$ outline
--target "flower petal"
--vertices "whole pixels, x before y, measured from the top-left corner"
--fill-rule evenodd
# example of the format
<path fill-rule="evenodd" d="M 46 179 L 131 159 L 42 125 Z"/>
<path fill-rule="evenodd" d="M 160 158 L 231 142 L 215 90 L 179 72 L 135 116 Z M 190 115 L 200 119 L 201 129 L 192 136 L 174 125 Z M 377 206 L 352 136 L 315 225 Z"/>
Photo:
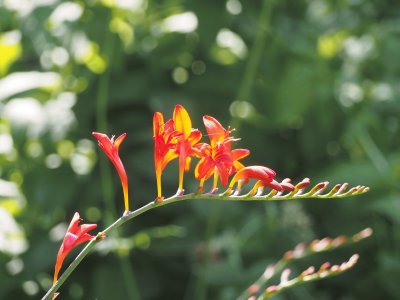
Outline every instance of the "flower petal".
<path fill-rule="evenodd" d="M 192 123 L 190 117 L 188 113 L 184 107 L 178 104 L 175 107 L 173 115 L 174 125 L 176 130 L 181 132 L 183 133 L 185 138 L 188 138 L 191 133 L 192 129 Z"/>
<path fill-rule="evenodd" d="M 112 152 L 112 150 L 113 144 L 110 138 L 105 134 L 96 132 L 92 132 L 92 134 L 98 141 L 99 146 L 105 153 L 109 158 Z"/>
<path fill-rule="evenodd" d="M 282 186 L 283 190 L 287 190 L 292 191 L 296 188 L 289 182 L 281 182 L 280 185 Z"/>
<path fill-rule="evenodd" d="M 80 225 L 80 231 L 79 235 L 82 235 L 96 228 L 97 228 L 97 224 L 84 224 Z"/>
<path fill-rule="evenodd" d="M 164 125 L 164 119 L 163 114 L 159 112 L 155 112 L 153 116 L 153 135 L 154 137 L 159 135 L 162 130 L 162 126 Z"/>
<path fill-rule="evenodd" d="M 190 145 L 192 146 L 198 143 L 202 137 L 202 133 L 197 129 L 193 129 L 187 139 Z"/>
<path fill-rule="evenodd" d="M 127 134 L 125 133 L 121 134 L 114 142 L 114 146 L 117 152 L 118 152 L 120 144 L 122 143 L 125 138 Z"/>
<path fill-rule="evenodd" d="M 63 252 L 65 252 L 67 253 L 73 249 L 77 240 L 78 240 L 79 236 L 74 234 L 68 231 L 64 237 L 62 244 L 63 248 Z"/>
<path fill-rule="evenodd" d="M 215 165 L 215 164 L 211 157 L 208 156 L 201 159 L 196 166 L 195 173 L 195 175 L 196 179 L 207 179 L 214 173 Z"/>
<path fill-rule="evenodd" d="M 237 181 L 241 180 L 245 182 L 246 183 L 251 179 L 257 179 L 263 181 L 263 183 L 271 182 L 275 176 L 276 175 L 275 171 L 267 167 L 261 166 L 250 166 L 243 168 L 237 172 L 231 181 L 230 186 L 231 188 Z"/>
<path fill-rule="evenodd" d="M 262 185 L 265 187 L 268 187 L 274 189 L 278 191 L 282 191 L 283 189 L 283 188 L 277 181 L 273 180 L 272 181 L 266 182 L 262 181 Z"/>
<path fill-rule="evenodd" d="M 78 233 L 79 229 L 80 216 L 78 212 L 75 212 L 73 217 L 71 221 L 67 230 L 67 232 L 70 232 L 76 234 Z"/>
<path fill-rule="evenodd" d="M 161 169 L 163 170 L 169 162 L 178 157 L 178 155 L 175 151 L 171 150 L 167 152 L 165 156 L 164 156 L 162 160 Z"/>
<path fill-rule="evenodd" d="M 235 149 L 231 151 L 232 157 L 232 158 L 234 161 L 239 160 L 243 158 L 248 156 L 250 154 L 250 150 L 246 149 Z"/>
<path fill-rule="evenodd" d="M 96 237 L 94 236 L 93 236 L 87 233 L 84 233 L 86 234 L 81 235 L 78 240 L 77 239 L 75 246 L 73 247 L 75 247 L 85 242 L 87 242 L 93 239 L 94 238 Z"/>
<path fill-rule="evenodd" d="M 210 139 L 212 143 L 221 142 L 227 137 L 228 137 L 228 133 L 222 125 L 214 118 L 207 115 L 203 117 L 203 121 Z"/>
<path fill-rule="evenodd" d="M 218 174 L 219 174 L 222 186 L 224 186 L 224 188 L 227 184 L 229 176 L 229 172 L 225 164 L 221 163 L 217 163 L 216 165 L 217 171 L 218 169 Z"/>

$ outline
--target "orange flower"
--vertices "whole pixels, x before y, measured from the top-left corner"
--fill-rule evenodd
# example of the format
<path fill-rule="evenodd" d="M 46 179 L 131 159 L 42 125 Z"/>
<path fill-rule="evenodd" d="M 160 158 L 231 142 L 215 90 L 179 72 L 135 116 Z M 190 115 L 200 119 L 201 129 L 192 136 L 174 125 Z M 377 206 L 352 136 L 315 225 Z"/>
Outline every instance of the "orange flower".
<path fill-rule="evenodd" d="M 175 150 L 179 157 L 179 182 L 178 193 L 183 191 L 183 183 L 184 171 L 188 171 L 190 167 L 191 157 L 200 157 L 201 154 L 200 149 L 200 144 L 197 144 L 200 140 L 202 136 L 201 132 L 197 129 L 192 129 L 192 123 L 190 117 L 188 113 L 182 105 L 176 105 L 174 111 L 173 116 L 174 126 L 175 130 L 181 133 L 178 138 Z"/>
<path fill-rule="evenodd" d="M 84 224 L 80 225 L 81 220 L 78 212 L 76 212 L 73 217 L 67 231 L 59 250 L 57 256 L 54 275 L 53 284 L 57 281 L 59 272 L 62 266 L 64 260 L 67 255 L 76 247 L 81 244 L 91 240 L 96 237 L 87 233 L 96 228 L 98 224 Z"/>
<path fill-rule="evenodd" d="M 203 119 L 206 129 L 210 139 L 210 145 L 206 144 L 200 144 L 201 152 L 201 159 L 197 165 L 195 171 L 195 177 L 200 180 L 200 189 L 202 189 L 205 180 L 214 175 L 214 179 L 213 188 L 215 189 L 217 186 L 218 177 L 220 177 L 222 186 L 226 186 L 229 176 L 244 167 L 242 163 L 239 162 L 239 160 L 249 155 L 250 151 L 246 149 L 237 149 L 231 150 L 231 142 L 236 140 L 234 138 L 229 136 L 231 131 L 226 129 L 214 118 L 210 116 L 204 116 Z"/>
<path fill-rule="evenodd" d="M 129 212 L 128 184 L 128 178 L 121 160 L 118 153 L 119 147 L 126 136 L 126 133 L 121 134 L 114 142 L 114 136 L 110 139 L 107 135 L 93 131 L 92 135 L 96 137 L 98 141 L 99 147 L 101 148 L 111 161 L 116 169 L 120 179 L 122 185 L 124 197 L 125 210 Z"/>
<path fill-rule="evenodd" d="M 162 199 L 161 178 L 162 172 L 168 163 L 172 160 L 178 157 L 178 155 L 175 150 L 177 139 L 180 133 L 174 129 L 174 120 L 169 120 L 164 124 L 164 118 L 162 113 L 156 112 L 153 117 L 153 129 L 154 151 L 154 159 L 156 176 L 157 186 L 157 199 Z"/>

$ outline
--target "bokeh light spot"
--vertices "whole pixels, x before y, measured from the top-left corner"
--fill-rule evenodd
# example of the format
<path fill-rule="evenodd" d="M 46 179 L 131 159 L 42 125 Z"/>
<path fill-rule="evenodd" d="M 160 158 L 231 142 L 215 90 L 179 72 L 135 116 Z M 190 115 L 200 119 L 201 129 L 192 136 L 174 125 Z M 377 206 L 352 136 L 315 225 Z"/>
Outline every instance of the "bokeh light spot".
<path fill-rule="evenodd" d="M 206 70 L 206 66 L 204 62 L 200 60 L 197 60 L 192 63 L 191 68 L 192 72 L 196 75 L 200 75 L 204 74 Z"/>
<path fill-rule="evenodd" d="M 186 83 L 189 77 L 188 73 L 185 68 L 180 67 L 178 67 L 174 69 L 172 73 L 172 77 L 175 83 L 179 84 L 183 84 Z"/>
<path fill-rule="evenodd" d="M 46 166 L 50 169 L 55 169 L 61 166 L 62 162 L 62 161 L 61 157 L 57 154 L 53 153 L 53 154 L 48 155 L 45 160 L 45 162 Z"/>
<path fill-rule="evenodd" d="M 241 13 L 242 11 L 242 4 L 237 0 L 228 0 L 226 3 L 226 8 L 229 13 L 233 15 L 237 15 Z"/>
<path fill-rule="evenodd" d="M 37 283 L 35 281 L 29 280 L 31 281 L 26 281 L 22 284 L 22 288 L 27 295 L 32 296 L 36 295 L 39 291 L 39 287 Z"/>

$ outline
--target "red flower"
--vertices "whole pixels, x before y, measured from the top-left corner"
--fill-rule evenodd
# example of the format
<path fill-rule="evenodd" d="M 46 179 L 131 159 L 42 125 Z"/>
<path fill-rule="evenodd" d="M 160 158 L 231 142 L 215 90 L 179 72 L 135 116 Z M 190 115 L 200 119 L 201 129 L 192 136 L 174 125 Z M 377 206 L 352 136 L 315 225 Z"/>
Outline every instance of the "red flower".
<path fill-rule="evenodd" d="M 174 120 L 169 120 L 164 124 L 164 118 L 162 113 L 156 112 L 153 117 L 153 128 L 154 150 L 154 159 L 156 176 L 157 186 L 157 199 L 162 199 L 161 178 L 162 172 L 168 163 L 172 160 L 178 157 L 178 155 L 175 150 L 177 139 L 180 133 L 174 129 Z"/>
<path fill-rule="evenodd" d="M 188 113 L 182 105 L 176 105 L 174 111 L 173 116 L 174 126 L 175 130 L 181 133 L 178 138 L 175 150 L 179 157 L 179 186 L 178 188 L 180 192 L 183 191 L 183 183 L 184 171 L 188 171 L 190 167 L 191 157 L 200 157 L 200 144 L 196 144 L 201 140 L 202 134 L 198 129 L 192 129 L 192 123 L 190 117 Z"/>
<path fill-rule="evenodd" d="M 249 166 L 243 168 L 237 172 L 230 182 L 229 188 L 232 188 L 237 181 L 239 190 L 242 183 L 248 183 L 249 179 L 259 179 L 255 186 L 258 187 L 260 186 L 267 187 L 274 189 L 278 191 L 287 190 L 293 190 L 294 186 L 287 181 L 280 183 L 274 180 L 276 173 L 275 171 L 267 167 L 263 166 Z"/>
<path fill-rule="evenodd" d="M 125 210 L 129 212 L 128 184 L 128 178 L 121 160 L 118 153 L 119 147 L 126 136 L 126 133 L 121 134 L 114 142 L 114 136 L 110 139 L 107 135 L 93 131 L 92 135 L 96 137 L 98 141 L 99 147 L 101 148 L 111 161 L 116 169 L 120 179 L 122 185 L 124 197 Z"/>
<path fill-rule="evenodd" d="M 233 187 L 233 186 L 236 182 L 240 181 L 244 183 L 248 183 L 249 179 L 256 179 L 260 180 L 265 183 L 270 183 L 276 175 L 275 171 L 267 167 L 261 166 L 248 166 L 238 171 L 232 179 L 229 187 Z"/>
<path fill-rule="evenodd" d="M 53 284 L 57 281 L 59 272 L 62 266 L 63 262 L 65 258 L 74 248 L 83 243 L 89 241 L 96 237 L 87 233 L 96 228 L 98 224 L 79 224 L 81 220 L 78 212 L 76 212 L 73 217 L 67 231 L 59 250 L 57 256 L 54 275 Z"/>
<path fill-rule="evenodd" d="M 200 180 L 200 189 L 202 188 L 204 181 L 214 174 L 214 181 L 213 188 L 216 188 L 218 179 L 220 176 L 222 185 L 226 186 L 229 176 L 244 167 L 239 161 L 241 159 L 249 155 L 250 151 L 246 149 L 237 149 L 231 150 L 231 142 L 236 140 L 234 138 L 229 136 L 231 130 L 226 130 L 216 119 L 210 116 L 204 116 L 203 119 L 206 129 L 210 139 L 210 145 L 206 144 L 201 144 L 201 159 L 197 165 L 195 171 L 195 177 Z"/>

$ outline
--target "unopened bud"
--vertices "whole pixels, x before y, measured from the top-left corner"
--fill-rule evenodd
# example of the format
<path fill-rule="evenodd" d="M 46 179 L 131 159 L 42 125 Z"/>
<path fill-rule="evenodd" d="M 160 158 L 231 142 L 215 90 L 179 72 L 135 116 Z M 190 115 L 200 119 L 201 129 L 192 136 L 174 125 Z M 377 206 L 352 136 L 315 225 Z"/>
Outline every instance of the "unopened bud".
<path fill-rule="evenodd" d="M 352 240 L 356 242 L 357 242 L 365 238 L 369 237 L 373 234 L 373 230 L 370 228 L 366 228 L 360 232 L 354 235 L 353 234 Z"/>
<path fill-rule="evenodd" d="M 349 239 L 345 236 L 342 235 L 337 237 L 332 241 L 332 246 L 335 247 L 341 246 L 341 245 L 345 244 L 348 240 Z"/>
<path fill-rule="evenodd" d="M 300 276 L 303 277 L 308 276 L 314 273 L 315 272 L 315 268 L 314 266 L 310 266 L 310 267 L 306 269 L 306 270 L 302 272 Z"/>
<path fill-rule="evenodd" d="M 266 290 L 266 295 L 270 295 L 274 294 L 279 291 L 279 286 L 275 285 L 271 285 L 273 286 L 269 286 Z"/>
<path fill-rule="evenodd" d="M 250 295 L 256 294 L 259 291 L 260 287 L 260 286 L 256 284 L 252 284 L 247 290 L 247 293 Z"/>
<path fill-rule="evenodd" d="M 96 240 L 99 241 L 104 240 L 106 238 L 106 234 L 103 232 L 99 232 L 96 236 Z"/>
<path fill-rule="evenodd" d="M 326 263 L 322 264 L 319 270 L 320 271 L 324 271 L 328 269 L 329 269 L 330 265 L 331 265 L 330 262 L 324 262 Z"/>

